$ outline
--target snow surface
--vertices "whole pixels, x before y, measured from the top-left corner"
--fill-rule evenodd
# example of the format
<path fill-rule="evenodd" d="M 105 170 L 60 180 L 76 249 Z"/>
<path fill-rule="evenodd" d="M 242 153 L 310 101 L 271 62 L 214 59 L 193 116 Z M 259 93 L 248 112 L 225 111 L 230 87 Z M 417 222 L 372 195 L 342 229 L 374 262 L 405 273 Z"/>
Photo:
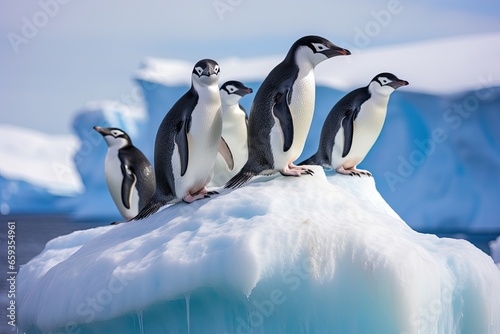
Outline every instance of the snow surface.
<path fill-rule="evenodd" d="M 73 135 L 48 135 L 42 132 L 16 126 L 0 124 L 0 175 L 11 180 L 20 180 L 28 182 L 36 186 L 46 188 L 51 194 L 72 196 L 82 192 L 84 188 L 73 161 L 73 156 L 79 145 L 79 139 Z"/>
<path fill-rule="evenodd" d="M 410 80 L 410 85 L 404 90 L 436 94 L 449 94 L 491 86 L 500 85 L 500 67 L 495 65 L 500 57 L 500 33 L 464 36 L 375 48 L 359 49 L 343 45 L 353 53 L 347 57 L 338 57 L 320 64 L 315 72 L 317 84 L 341 90 L 348 91 L 358 87 L 365 86 L 372 77 L 381 72 L 391 72 L 402 78 Z M 174 59 L 145 58 L 141 68 L 135 73 L 138 79 L 169 85 L 188 85 L 192 68 L 191 62 Z M 260 80 L 264 79 L 273 67 L 281 61 L 288 50 L 284 50 L 283 55 L 253 58 L 249 59 L 231 58 L 217 60 L 221 67 L 221 82 L 235 78 L 244 82 Z"/>
<path fill-rule="evenodd" d="M 57 238 L 48 243 L 44 251 L 20 269 L 18 276 L 19 325 L 30 332 L 73 330 L 81 333 L 102 332 L 168 332 L 255 333 L 327 333 L 500 333 L 500 272 L 490 257 L 466 241 L 438 237 L 413 231 L 389 206 L 377 192 L 373 178 L 356 178 L 339 175 L 325 175 L 321 168 L 313 167 L 316 175 L 296 178 L 278 176 L 257 178 L 242 188 L 190 204 L 175 204 L 142 221 L 81 231 Z"/>

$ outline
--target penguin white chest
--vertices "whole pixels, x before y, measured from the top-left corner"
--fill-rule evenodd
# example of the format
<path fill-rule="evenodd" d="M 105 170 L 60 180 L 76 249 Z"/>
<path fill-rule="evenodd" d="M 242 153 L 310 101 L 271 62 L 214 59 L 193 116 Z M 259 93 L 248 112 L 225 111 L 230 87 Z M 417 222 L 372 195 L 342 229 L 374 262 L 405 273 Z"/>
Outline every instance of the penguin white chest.
<path fill-rule="evenodd" d="M 353 124 L 353 136 L 351 148 L 348 154 L 342 159 L 342 155 L 344 144 L 344 130 L 342 127 L 335 139 L 335 145 L 332 154 L 332 165 L 335 169 L 341 165 L 345 168 L 349 168 L 354 167 L 364 159 L 376 141 L 381 132 L 385 120 L 388 101 L 388 97 L 373 96 L 363 104 Z"/>
<path fill-rule="evenodd" d="M 238 106 L 234 106 L 230 111 L 223 115 L 223 120 L 222 135 L 233 155 L 235 172 L 238 172 L 247 160 L 248 156 L 247 129 L 245 114 Z"/>
<path fill-rule="evenodd" d="M 212 96 L 200 96 L 198 103 L 191 115 L 191 126 L 187 136 L 189 153 L 186 173 L 180 177 L 180 163 L 178 154 L 174 154 L 172 164 L 174 168 L 175 187 L 176 197 L 180 198 L 198 191 L 205 187 L 211 179 L 217 154 L 219 147 L 222 129 L 222 118 L 220 110 L 220 98 L 216 89 L 216 95 Z M 176 144 L 176 153 L 178 148 Z"/>
<path fill-rule="evenodd" d="M 215 187 L 224 185 L 232 177 L 237 174 L 248 160 L 248 153 L 247 130 L 245 114 L 237 105 L 229 108 L 225 108 L 223 114 L 223 119 L 222 136 L 229 148 L 232 154 L 234 165 L 232 170 L 229 169 L 226 162 L 220 153 L 217 154 L 212 181 L 209 186 Z"/>
<path fill-rule="evenodd" d="M 314 113 L 315 97 L 315 81 L 314 72 L 311 68 L 310 70 L 300 70 L 297 78 L 292 86 L 291 97 L 286 97 L 289 102 L 289 107 L 293 122 L 293 141 L 289 151 L 283 152 L 283 142 L 284 144 L 283 132 L 279 124 L 279 120 L 275 117 L 275 124 L 271 131 L 271 145 L 273 153 L 275 169 L 281 169 L 296 160 L 302 152 L 310 127 Z"/>

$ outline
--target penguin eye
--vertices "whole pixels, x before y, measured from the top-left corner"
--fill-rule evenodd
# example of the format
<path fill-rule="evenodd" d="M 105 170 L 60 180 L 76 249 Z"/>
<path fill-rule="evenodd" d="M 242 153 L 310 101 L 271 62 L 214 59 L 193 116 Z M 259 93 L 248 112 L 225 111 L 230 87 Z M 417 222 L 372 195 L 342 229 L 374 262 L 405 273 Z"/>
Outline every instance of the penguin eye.
<path fill-rule="evenodd" d="M 229 94 L 231 94 L 237 91 L 237 88 L 232 85 L 228 85 L 227 87 L 226 85 L 226 88 Z"/>
<path fill-rule="evenodd" d="M 202 68 L 198 66 L 199 67 L 195 67 L 195 70 L 199 77 L 200 76 L 201 76 L 203 72 L 203 68 Z"/>
<path fill-rule="evenodd" d="M 219 70 L 219 66 L 217 65 L 215 65 L 214 70 L 215 74 L 218 74 L 220 69 Z"/>
<path fill-rule="evenodd" d="M 124 133 L 118 130 L 112 130 L 111 133 L 113 136 L 113 137 L 117 137 L 123 134 Z"/>
<path fill-rule="evenodd" d="M 322 52 L 329 49 L 328 47 L 321 43 L 312 43 L 313 48 L 314 46 L 315 52 L 315 53 Z"/>
<path fill-rule="evenodd" d="M 385 77 L 381 77 L 380 76 L 379 81 L 381 84 L 382 85 L 386 85 L 392 82 L 392 81 Z"/>

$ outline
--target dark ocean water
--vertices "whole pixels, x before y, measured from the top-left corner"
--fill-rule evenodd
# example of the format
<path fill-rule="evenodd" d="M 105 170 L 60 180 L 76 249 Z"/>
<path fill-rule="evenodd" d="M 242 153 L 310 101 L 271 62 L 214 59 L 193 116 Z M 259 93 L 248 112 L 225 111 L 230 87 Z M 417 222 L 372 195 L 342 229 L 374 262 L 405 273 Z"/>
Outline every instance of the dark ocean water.
<path fill-rule="evenodd" d="M 16 333 L 16 329 L 8 325 L 7 311 L 7 307 L 10 300 L 8 296 L 9 290 L 9 285 L 7 281 L 9 269 L 8 266 L 7 248 L 8 234 L 8 222 L 15 222 L 16 260 L 16 271 L 19 271 L 19 266 L 25 264 L 32 258 L 40 253 L 44 248 L 46 243 L 50 240 L 61 235 L 65 235 L 77 230 L 82 230 L 110 224 L 110 220 L 96 221 L 80 221 L 76 222 L 65 216 L 0 216 L 0 266 L 1 270 L 0 291 L 1 318 L 0 323 L 0 333 Z M 427 231 L 419 231 L 419 232 L 436 234 L 440 237 L 445 237 L 466 239 L 487 254 L 491 253 L 488 244 L 500 234 L 500 231 L 494 231 L 470 233 L 464 233 L 460 231 Z M 17 300 L 16 305 L 20 305 Z"/>
<path fill-rule="evenodd" d="M 69 218 L 64 216 L 0 216 L 0 278 L 0 303 L 1 307 L 0 318 L 0 333 L 16 333 L 16 329 L 8 325 L 7 310 L 10 300 L 8 295 L 10 285 L 7 280 L 9 269 L 7 249 L 8 233 L 8 222 L 15 222 L 15 261 L 16 259 L 15 271 L 19 272 L 19 266 L 25 264 L 32 258 L 40 253 L 44 248 L 46 243 L 50 240 L 59 236 L 68 234 L 76 230 L 81 230 L 109 224 L 109 221 L 75 222 Z M 21 301 L 16 301 L 17 307 Z"/>

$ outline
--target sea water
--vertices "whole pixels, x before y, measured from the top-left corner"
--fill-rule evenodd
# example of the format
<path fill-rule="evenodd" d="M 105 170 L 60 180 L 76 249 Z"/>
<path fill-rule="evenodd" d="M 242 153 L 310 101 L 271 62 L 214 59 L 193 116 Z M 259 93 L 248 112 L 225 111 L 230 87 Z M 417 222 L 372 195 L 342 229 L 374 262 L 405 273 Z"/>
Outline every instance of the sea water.
<path fill-rule="evenodd" d="M 20 267 L 42 251 L 48 241 L 59 236 L 68 234 L 76 230 L 81 230 L 109 224 L 109 221 L 86 221 L 78 222 L 72 221 L 68 216 L 30 215 L 18 216 L 0 216 L 0 305 L 0 333 L 6 333 L 15 332 L 15 328 L 8 324 L 7 309 L 11 299 L 9 295 L 9 282 L 7 281 L 9 269 L 7 249 L 8 243 L 8 226 L 14 226 L 15 254 L 15 268 L 14 272 L 18 272 Z M 16 301 L 16 306 L 20 305 L 20 301 Z"/>

